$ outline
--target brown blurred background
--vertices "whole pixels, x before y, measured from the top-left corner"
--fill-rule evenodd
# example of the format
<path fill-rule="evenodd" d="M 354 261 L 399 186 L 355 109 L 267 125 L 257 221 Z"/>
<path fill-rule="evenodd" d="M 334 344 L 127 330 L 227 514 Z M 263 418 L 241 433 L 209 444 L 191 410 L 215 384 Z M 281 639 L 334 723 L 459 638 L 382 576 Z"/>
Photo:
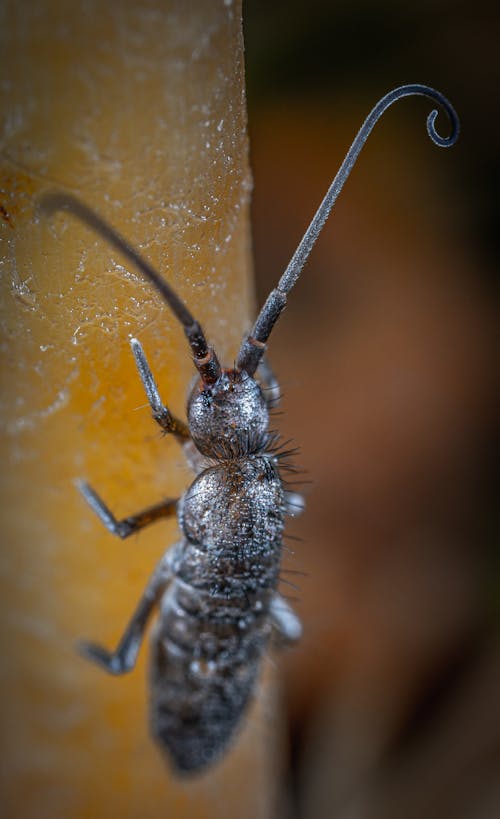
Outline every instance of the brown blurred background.
<path fill-rule="evenodd" d="M 286 660 L 285 692 L 290 718 L 288 810 L 290 817 L 384 818 L 500 817 L 500 740 L 498 622 L 499 581 L 498 532 L 494 507 L 496 420 L 496 322 L 498 238 L 495 221 L 498 171 L 499 16 L 493 4 L 456 2 L 332 2 L 287 0 L 273 3 L 247 1 L 244 18 L 252 168 L 254 173 L 253 222 L 259 304 L 281 274 L 329 184 L 364 116 L 387 89 L 408 82 L 425 82 L 448 94 L 461 117 L 462 133 L 456 148 L 438 150 L 427 138 L 424 121 L 431 106 L 419 97 L 399 102 L 384 117 L 371 136 L 273 336 L 269 352 L 284 392 L 280 429 L 301 447 L 299 461 L 308 473 L 306 514 L 288 530 L 303 541 L 291 541 L 287 568 L 306 575 L 285 574 L 284 592 L 294 598 L 305 625 L 304 641 Z"/>

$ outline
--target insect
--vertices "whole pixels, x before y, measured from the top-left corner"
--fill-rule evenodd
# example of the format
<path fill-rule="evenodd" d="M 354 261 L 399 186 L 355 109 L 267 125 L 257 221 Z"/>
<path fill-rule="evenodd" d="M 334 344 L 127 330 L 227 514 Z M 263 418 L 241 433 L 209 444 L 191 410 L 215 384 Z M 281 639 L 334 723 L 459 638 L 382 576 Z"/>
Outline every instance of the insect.
<path fill-rule="evenodd" d="M 458 138 L 459 122 L 451 103 L 438 91 L 415 83 L 394 89 L 376 104 L 361 127 L 327 193 L 276 288 L 271 291 L 250 333 L 243 340 L 234 368 L 222 368 L 201 327 L 172 288 L 135 249 L 107 223 L 73 196 L 59 192 L 46 193 L 41 200 L 42 211 L 49 215 L 64 209 L 86 224 L 130 261 L 159 293 L 184 329 L 199 377 L 187 400 L 187 424 L 172 415 L 162 398 L 139 340 L 131 339 L 133 355 L 155 422 L 179 441 L 196 476 L 180 499 L 166 500 L 119 521 L 86 481 L 78 485 L 84 498 L 110 532 L 123 539 L 158 520 L 177 515 L 181 538 L 161 558 L 115 651 L 90 643 L 81 644 L 83 655 L 117 676 L 133 669 L 151 615 L 157 607 L 160 613 L 152 634 L 151 683 L 151 731 L 178 773 L 200 772 L 224 753 L 240 724 L 256 684 L 263 655 L 273 633 L 286 643 L 294 643 L 301 635 L 301 623 L 285 599 L 277 592 L 285 516 L 303 508 L 303 499 L 286 488 L 287 453 L 269 427 L 269 409 L 277 399 L 278 384 L 264 356 L 268 338 L 326 220 L 371 130 L 388 107 L 405 95 L 423 95 L 442 106 L 451 124 L 451 135 L 442 138 L 435 129 L 437 109 L 428 114 L 427 127 L 430 138 L 439 146 L 452 146 Z"/>

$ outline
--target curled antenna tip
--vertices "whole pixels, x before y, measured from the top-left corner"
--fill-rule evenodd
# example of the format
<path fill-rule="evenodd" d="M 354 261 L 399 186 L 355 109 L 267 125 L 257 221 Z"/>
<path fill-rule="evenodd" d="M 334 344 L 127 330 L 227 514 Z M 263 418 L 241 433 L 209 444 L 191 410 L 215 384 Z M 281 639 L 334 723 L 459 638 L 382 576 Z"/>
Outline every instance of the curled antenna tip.
<path fill-rule="evenodd" d="M 452 131 L 450 135 L 446 137 L 442 137 L 436 130 L 435 123 L 439 112 L 435 109 L 430 112 L 427 119 L 427 127 L 428 135 L 435 144 L 441 147 L 451 147 L 457 142 L 460 131 L 460 123 L 457 114 L 449 102 L 446 107 L 446 110 L 452 125 Z"/>
<path fill-rule="evenodd" d="M 432 110 L 427 118 L 427 131 L 430 138 L 438 147 L 451 147 L 457 142 L 460 130 L 460 124 L 458 116 L 453 106 L 444 94 L 429 86 L 422 84 L 409 84 L 398 87 L 384 97 L 379 103 L 375 110 L 380 106 L 382 112 L 396 100 L 406 96 L 415 95 L 420 95 L 432 100 L 438 104 L 445 112 L 451 126 L 451 132 L 448 136 L 444 137 L 439 134 L 435 125 L 438 114 L 438 109 Z"/>
<path fill-rule="evenodd" d="M 458 116 L 452 104 L 445 95 L 433 88 L 424 84 L 413 83 L 397 87 L 384 96 L 377 104 L 366 120 L 370 123 L 368 132 L 388 107 L 398 100 L 406 96 L 419 95 L 432 100 L 444 110 L 451 126 L 451 133 L 447 136 L 441 136 L 438 132 L 435 125 L 439 110 L 433 109 L 427 117 L 427 130 L 430 138 L 438 147 L 452 147 L 458 140 L 460 129 L 460 124 Z"/>

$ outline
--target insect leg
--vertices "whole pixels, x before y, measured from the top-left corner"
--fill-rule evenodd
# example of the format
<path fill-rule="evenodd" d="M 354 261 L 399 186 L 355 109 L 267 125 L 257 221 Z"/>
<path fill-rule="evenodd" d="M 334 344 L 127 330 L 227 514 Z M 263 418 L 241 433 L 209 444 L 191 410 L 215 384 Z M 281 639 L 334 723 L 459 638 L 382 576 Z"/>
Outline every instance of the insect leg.
<path fill-rule="evenodd" d="M 189 430 L 186 424 L 172 415 L 168 409 L 161 400 L 157 386 L 141 345 L 139 341 L 135 338 L 131 340 L 131 345 L 138 371 L 146 393 L 152 412 L 153 418 L 165 432 L 174 434 L 181 442 L 190 438 Z"/>
<path fill-rule="evenodd" d="M 165 588 L 172 576 L 169 550 L 162 558 L 150 579 L 131 619 L 115 651 L 110 652 L 100 645 L 89 642 L 79 642 L 79 651 L 84 656 L 102 667 L 111 674 L 118 675 L 131 671 L 135 665 L 148 621 L 153 609 L 158 602 Z"/>
<path fill-rule="evenodd" d="M 297 517 L 304 511 L 306 504 L 304 497 L 298 493 L 289 491 L 285 493 L 285 513 L 291 517 Z"/>
<path fill-rule="evenodd" d="M 261 377 L 261 387 L 263 390 L 265 399 L 269 409 L 277 407 L 281 398 L 280 385 L 267 359 L 263 358 L 259 365 L 259 369 Z"/>
<path fill-rule="evenodd" d="M 167 499 L 159 503 L 128 517 L 118 520 L 94 490 L 85 481 L 77 481 L 77 486 L 84 498 L 106 527 L 112 533 L 123 539 L 162 518 L 167 518 L 175 515 L 177 504 L 177 499 Z"/>
<path fill-rule="evenodd" d="M 294 644 L 299 641 L 302 635 L 302 626 L 301 621 L 283 597 L 277 592 L 271 600 L 270 611 L 271 621 L 275 631 L 281 642 L 287 645 Z"/>

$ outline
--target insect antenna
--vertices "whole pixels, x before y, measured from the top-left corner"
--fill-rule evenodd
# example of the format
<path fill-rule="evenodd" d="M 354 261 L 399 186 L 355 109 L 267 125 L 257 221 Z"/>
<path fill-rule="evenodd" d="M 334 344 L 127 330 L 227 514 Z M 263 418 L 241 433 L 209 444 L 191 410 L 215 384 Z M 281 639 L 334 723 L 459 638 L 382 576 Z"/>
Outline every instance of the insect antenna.
<path fill-rule="evenodd" d="M 443 137 L 436 131 L 435 124 L 438 113 L 434 108 L 427 117 L 427 127 L 428 135 L 435 144 L 441 147 L 448 147 L 454 145 L 458 138 L 460 125 L 458 117 L 452 105 L 445 96 L 433 88 L 419 84 L 408 84 L 396 88 L 381 98 L 368 115 L 357 134 L 342 164 L 275 289 L 271 291 L 249 335 L 243 339 L 237 360 L 238 368 L 246 371 L 249 375 L 253 375 L 266 349 L 266 343 L 275 324 L 286 305 L 287 295 L 297 281 L 313 247 L 369 135 L 380 118 L 393 103 L 406 96 L 415 95 L 424 96 L 438 103 L 446 113 L 451 125 L 451 132 L 448 137 Z"/>
<path fill-rule="evenodd" d="M 192 351 L 194 363 L 204 384 L 213 384 L 221 375 L 221 368 L 215 352 L 208 344 L 199 322 L 195 320 L 191 313 L 172 287 L 160 275 L 146 259 L 122 236 L 101 217 L 73 195 L 58 191 L 46 193 L 40 197 L 39 204 L 41 213 L 50 216 L 59 211 L 67 211 L 86 225 L 117 250 L 138 269 L 144 278 L 152 284 L 182 325 Z"/>

